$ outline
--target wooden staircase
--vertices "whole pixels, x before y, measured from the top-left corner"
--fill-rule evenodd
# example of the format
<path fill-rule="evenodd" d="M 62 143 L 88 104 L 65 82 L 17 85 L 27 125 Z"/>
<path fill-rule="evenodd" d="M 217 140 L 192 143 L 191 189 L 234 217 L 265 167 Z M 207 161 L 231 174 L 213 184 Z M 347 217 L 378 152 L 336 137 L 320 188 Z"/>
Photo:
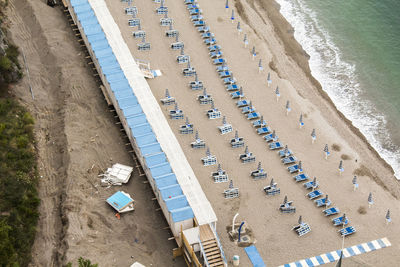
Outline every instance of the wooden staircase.
<path fill-rule="evenodd" d="M 216 238 L 213 233 L 209 225 L 208 224 L 206 225 L 202 225 L 198 228 L 200 228 L 200 237 L 201 245 L 203 246 L 205 257 L 210 267 L 223 267 L 224 265 L 224 260 L 222 257 L 220 249 L 218 246 Z"/>

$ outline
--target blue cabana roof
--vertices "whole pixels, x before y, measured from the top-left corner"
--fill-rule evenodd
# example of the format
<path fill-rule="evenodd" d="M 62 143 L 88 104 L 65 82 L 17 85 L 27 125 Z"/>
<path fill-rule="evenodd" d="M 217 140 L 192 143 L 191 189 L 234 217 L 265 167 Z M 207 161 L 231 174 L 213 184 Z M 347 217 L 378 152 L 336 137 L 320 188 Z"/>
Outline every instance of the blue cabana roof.
<path fill-rule="evenodd" d="M 133 202 L 133 199 L 132 199 L 120 191 L 118 191 L 106 200 L 108 204 L 109 204 L 115 209 L 118 211 L 120 211 Z"/>

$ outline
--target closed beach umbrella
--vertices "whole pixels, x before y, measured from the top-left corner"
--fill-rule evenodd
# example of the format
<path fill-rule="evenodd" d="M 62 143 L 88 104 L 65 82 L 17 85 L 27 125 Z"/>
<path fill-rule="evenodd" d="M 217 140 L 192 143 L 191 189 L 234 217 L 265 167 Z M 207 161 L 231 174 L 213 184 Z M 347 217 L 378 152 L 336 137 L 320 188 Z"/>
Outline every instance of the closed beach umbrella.
<path fill-rule="evenodd" d="M 313 129 L 311 135 L 312 139 L 312 143 L 314 143 L 316 139 L 316 131 L 317 130 Z"/>
<path fill-rule="evenodd" d="M 242 97 L 243 97 L 243 92 L 242 85 L 239 89 L 239 96 Z M 251 103 L 251 102 L 250 101 L 250 103 Z"/>
<path fill-rule="evenodd" d="M 325 200 L 325 201 L 326 206 L 329 202 L 329 197 L 330 196 L 326 195 Z"/>
<path fill-rule="evenodd" d="M 239 139 L 238 132 L 236 129 L 235 134 L 235 140 L 238 140 Z"/>
<path fill-rule="evenodd" d="M 211 104 L 211 109 L 214 110 L 215 110 L 214 101 L 212 101 Z"/>
<path fill-rule="evenodd" d="M 243 41 L 246 48 L 248 44 L 247 34 L 244 34 L 244 38 Z"/>
<path fill-rule="evenodd" d="M 223 121 L 222 119 L 223 125 L 227 124 L 226 119 L 225 115 L 224 117 L 223 115 Z"/>
<path fill-rule="evenodd" d="M 269 72 L 267 76 L 267 80 L 268 88 L 272 82 L 270 72 Z"/>
<path fill-rule="evenodd" d="M 262 63 L 262 59 L 259 60 L 259 66 L 258 64 L 259 70 L 260 73 L 263 69 Z"/>
<path fill-rule="evenodd" d="M 257 170 L 260 171 L 262 169 L 261 162 L 259 162 L 258 165 Z"/>
<path fill-rule="evenodd" d="M 386 222 L 387 224 L 391 222 L 390 210 L 388 208 L 385 218 L 386 218 Z"/>
<path fill-rule="evenodd" d="M 207 157 L 210 157 L 211 155 L 209 148 L 210 147 L 207 147 L 206 154 Z"/>
<path fill-rule="evenodd" d="M 179 40 L 179 34 L 178 32 L 175 36 L 176 38 L 176 42 L 180 41 Z"/>
<path fill-rule="evenodd" d="M 195 77 L 195 82 L 198 82 L 198 77 L 196 72 Z"/>
<path fill-rule="evenodd" d="M 139 31 L 142 30 L 140 22 L 138 25 L 138 29 Z"/>
<path fill-rule="evenodd" d="M 175 103 L 174 110 L 177 111 L 179 110 L 178 105 L 178 103 Z"/>
<path fill-rule="evenodd" d="M 276 136 L 276 132 L 274 129 L 271 135 L 271 136 L 274 140 Z"/>
<path fill-rule="evenodd" d="M 299 125 L 300 129 L 304 126 L 303 117 L 303 115 L 302 112 L 299 118 Z"/>
<path fill-rule="evenodd" d="M 173 30 L 173 24 L 171 22 L 169 25 L 169 30 Z"/>
<path fill-rule="evenodd" d="M 186 125 L 190 125 L 188 117 L 186 115 L 186 119 L 185 123 Z"/>
<path fill-rule="evenodd" d="M 317 179 L 315 176 L 313 179 L 312 185 L 313 183 L 313 187 L 314 189 L 317 185 Z"/>
<path fill-rule="evenodd" d="M 181 47 L 181 49 L 180 54 L 183 55 L 184 55 L 184 47 Z"/>
<path fill-rule="evenodd" d="M 291 110 L 290 105 L 290 104 L 289 100 L 287 100 L 286 104 L 285 108 L 286 106 L 286 112 L 287 110 L 286 115 L 288 115 Z"/>
<path fill-rule="evenodd" d="M 252 50 L 251 54 L 252 52 L 253 61 L 256 56 L 255 46 L 253 46 Z"/>
<path fill-rule="evenodd" d="M 298 220 L 298 224 L 303 224 L 302 216 L 300 215 Z"/>
<path fill-rule="evenodd" d="M 226 0 L 225 6 L 226 10 L 229 9 L 229 5 L 228 0 Z"/>
<path fill-rule="evenodd" d="M 288 147 L 289 146 L 285 145 L 284 152 L 283 151 L 285 158 L 288 154 L 289 150 L 288 151 Z"/>
<path fill-rule="evenodd" d="M 341 175 L 344 170 L 343 166 L 343 162 L 344 161 L 340 160 L 339 167 L 339 174 Z"/>
<path fill-rule="evenodd" d="M 245 147 L 245 152 L 243 152 L 247 155 L 249 153 L 248 146 Z"/>
<path fill-rule="evenodd" d="M 220 164 L 218 164 L 218 171 L 217 169 L 218 173 L 220 173 L 222 172 L 222 169 Z"/>
<path fill-rule="evenodd" d="M 166 88 L 165 96 L 166 98 L 170 98 L 169 90 L 167 89 Z"/>
<path fill-rule="evenodd" d="M 299 161 L 298 166 L 299 172 L 300 172 L 304 171 L 302 169 L 302 161 Z"/>
<path fill-rule="evenodd" d="M 370 208 L 374 203 L 372 196 L 372 193 L 370 192 L 368 198 L 368 202 Z"/>
<path fill-rule="evenodd" d="M 234 10 L 232 10 L 231 18 L 232 24 L 234 20 L 235 19 L 234 14 Z"/>
<path fill-rule="evenodd" d="M 231 189 L 233 189 L 233 180 L 230 180 L 229 187 Z"/>
<path fill-rule="evenodd" d="M 274 179 L 272 177 L 270 184 L 271 189 L 273 186 L 274 188 Z"/>
<path fill-rule="evenodd" d="M 277 103 L 279 101 L 280 95 L 279 88 L 277 85 L 275 92 L 277 99 Z"/>
<path fill-rule="evenodd" d="M 190 60 L 188 60 L 187 67 L 189 70 L 191 67 Z"/>
<path fill-rule="evenodd" d="M 328 146 L 328 144 L 326 144 L 324 148 L 325 156 L 326 161 L 327 159 L 330 154 Z"/>
<path fill-rule="evenodd" d="M 354 189 L 353 188 L 354 192 L 357 188 L 358 190 L 358 185 L 357 178 L 355 175 L 352 180 L 353 187 Z"/>
<path fill-rule="evenodd" d="M 238 35 L 239 33 L 239 36 L 242 31 L 241 26 L 239 21 L 237 25 Z"/>
<path fill-rule="evenodd" d="M 196 130 L 195 135 L 195 140 L 199 140 L 199 137 L 198 130 Z"/>
<path fill-rule="evenodd" d="M 288 201 L 288 199 L 286 195 L 285 195 L 284 199 L 283 204 L 286 204 Z"/>
<path fill-rule="evenodd" d="M 206 97 L 207 95 L 206 87 L 204 87 L 203 90 L 203 96 Z"/>
<path fill-rule="evenodd" d="M 144 35 L 142 38 L 142 43 L 145 43 L 146 41 L 146 37 Z"/>

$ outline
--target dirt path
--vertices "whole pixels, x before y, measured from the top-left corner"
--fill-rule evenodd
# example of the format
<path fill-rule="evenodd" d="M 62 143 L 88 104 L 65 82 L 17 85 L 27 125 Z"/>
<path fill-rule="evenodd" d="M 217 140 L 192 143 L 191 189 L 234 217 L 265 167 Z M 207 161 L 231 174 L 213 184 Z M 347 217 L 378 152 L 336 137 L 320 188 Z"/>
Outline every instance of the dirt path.
<path fill-rule="evenodd" d="M 33 0 L 28 2 L 21 0 L 11 0 L 8 12 L 12 39 L 26 55 L 34 96 L 32 100 L 26 77 L 13 88 L 13 92 L 27 107 L 35 117 L 39 172 L 41 176 L 39 193 L 41 198 L 40 213 L 36 239 L 32 251 L 32 259 L 31 266 L 60 266 L 83 256 L 103 266 L 127 266 L 137 260 L 148 266 L 183 266 L 182 260 L 172 261 L 171 250 L 177 245 L 172 241 L 168 241 L 169 231 L 164 229 L 167 225 L 160 211 L 156 211 L 158 204 L 152 200 L 153 194 L 148 184 L 143 183 L 146 179 L 138 175 L 136 171 L 128 185 L 121 188 L 103 188 L 99 186 L 98 173 L 117 162 L 135 166 L 122 133 L 116 125 L 114 116 L 108 109 L 95 78 L 85 59 L 85 51 L 80 46 L 63 13 L 59 8 L 48 7 L 43 1 Z M 105 199 L 118 189 L 132 194 L 137 203 L 135 213 L 124 214 L 119 221 L 114 216 L 114 211 L 106 205 Z"/>

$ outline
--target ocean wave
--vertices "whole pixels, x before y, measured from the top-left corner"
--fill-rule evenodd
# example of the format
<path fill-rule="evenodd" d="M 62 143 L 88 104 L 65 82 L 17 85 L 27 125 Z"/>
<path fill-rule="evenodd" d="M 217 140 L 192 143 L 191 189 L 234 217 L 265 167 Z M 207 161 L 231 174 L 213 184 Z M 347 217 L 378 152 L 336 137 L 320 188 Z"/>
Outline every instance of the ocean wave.
<path fill-rule="evenodd" d="M 330 35 L 318 22 L 317 14 L 310 8 L 304 0 L 276 0 L 281 6 L 280 12 L 295 29 L 294 37 L 301 44 L 303 48 L 310 56 L 309 62 L 312 75 L 321 83 L 322 87 L 328 94 L 336 106 L 346 117 L 352 121 L 353 125 L 359 129 L 384 160 L 392 166 L 395 172 L 395 176 L 400 180 L 400 148 L 392 142 L 387 126 L 387 122 L 383 113 L 378 111 L 374 103 L 367 99 L 358 79 L 356 72 L 356 65 L 345 61 L 340 50 L 334 43 Z"/>

